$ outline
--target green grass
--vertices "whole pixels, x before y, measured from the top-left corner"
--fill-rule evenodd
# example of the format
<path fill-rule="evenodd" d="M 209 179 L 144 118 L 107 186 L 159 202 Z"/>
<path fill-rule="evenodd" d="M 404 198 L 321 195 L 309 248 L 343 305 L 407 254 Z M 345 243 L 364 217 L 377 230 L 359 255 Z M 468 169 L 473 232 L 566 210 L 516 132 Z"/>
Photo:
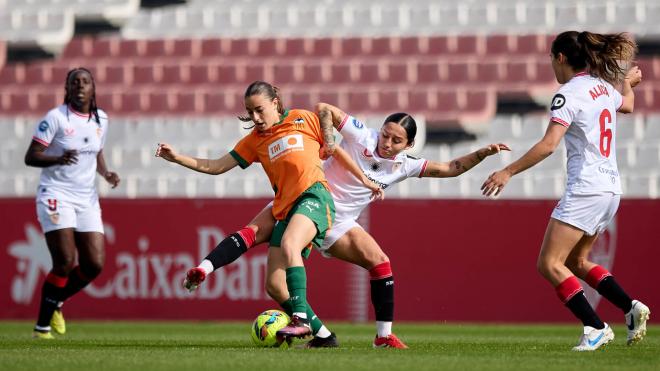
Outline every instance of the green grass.
<path fill-rule="evenodd" d="M 620 324 L 615 326 L 616 340 L 604 350 L 590 353 L 576 353 L 569 350 L 577 340 L 581 328 L 576 325 L 560 325 L 396 324 L 396 332 L 410 346 L 410 350 L 372 349 L 373 325 L 331 324 L 332 329 L 337 332 L 342 347 L 336 349 L 265 349 L 253 347 L 249 335 L 249 323 L 185 322 L 102 322 L 68 321 L 68 334 L 53 341 L 35 340 L 30 338 L 32 322 L 0 322 L 0 370 L 81 370 L 90 371 L 113 370 L 238 370 L 296 369 L 315 370 L 381 370 L 404 369 L 408 371 L 447 369 L 473 370 L 477 369 L 500 370 L 522 369 L 571 370 L 660 370 L 660 327 L 650 327 L 646 340 L 631 348 L 625 345 L 625 327 Z"/>

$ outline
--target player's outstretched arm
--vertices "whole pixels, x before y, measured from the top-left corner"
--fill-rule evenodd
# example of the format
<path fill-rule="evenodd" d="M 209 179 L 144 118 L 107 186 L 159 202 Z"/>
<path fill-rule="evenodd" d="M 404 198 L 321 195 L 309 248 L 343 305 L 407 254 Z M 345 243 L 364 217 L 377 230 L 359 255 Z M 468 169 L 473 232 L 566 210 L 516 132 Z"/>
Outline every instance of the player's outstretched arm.
<path fill-rule="evenodd" d="M 482 184 L 481 188 L 483 195 L 488 196 L 492 195 L 497 196 L 508 182 L 511 177 L 539 163 L 552 154 L 562 139 L 568 128 L 560 124 L 551 121 L 543 138 L 537 143 L 520 158 L 503 169 L 495 172 Z"/>
<path fill-rule="evenodd" d="M 346 114 L 339 108 L 330 104 L 320 102 L 316 104 L 315 108 L 318 116 L 324 139 L 324 143 L 322 153 L 322 159 L 325 159 L 332 155 L 335 149 L 334 134 L 333 128 L 339 128 Z"/>
<path fill-rule="evenodd" d="M 213 175 L 218 175 L 224 173 L 238 165 L 238 162 L 228 153 L 217 159 L 205 159 L 195 158 L 177 153 L 168 143 L 159 143 L 155 153 L 155 157 L 160 157 L 166 160 L 183 166 L 196 171 Z"/>
<path fill-rule="evenodd" d="M 625 113 L 632 113 L 634 109 L 634 101 L 635 97 L 634 94 L 633 89 L 637 84 L 641 82 L 642 76 L 642 72 L 637 66 L 633 66 L 627 73 L 623 81 L 621 94 L 622 94 L 623 101 L 620 108 L 619 107 L 618 112 Z"/>
<path fill-rule="evenodd" d="M 341 147 L 337 146 L 334 152 L 333 157 L 352 174 L 356 177 L 362 182 L 365 187 L 369 188 L 372 192 L 372 199 L 384 199 L 384 193 L 382 189 L 367 177 L 354 160 L 350 156 L 347 152 L 342 149 Z"/>
<path fill-rule="evenodd" d="M 500 153 L 500 151 L 505 150 L 510 151 L 510 148 L 505 144 L 499 143 L 497 144 L 491 144 L 479 149 L 476 151 L 448 162 L 437 162 L 429 161 L 429 162 L 422 176 L 423 177 L 436 177 L 440 178 L 449 177 L 456 177 L 466 172 L 484 160 L 486 157 Z"/>

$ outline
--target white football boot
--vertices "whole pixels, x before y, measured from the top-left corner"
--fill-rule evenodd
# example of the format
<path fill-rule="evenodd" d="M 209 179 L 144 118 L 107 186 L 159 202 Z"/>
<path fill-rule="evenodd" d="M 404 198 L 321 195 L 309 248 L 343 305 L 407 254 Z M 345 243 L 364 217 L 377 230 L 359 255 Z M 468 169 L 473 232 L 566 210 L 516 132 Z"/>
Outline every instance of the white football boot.
<path fill-rule="evenodd" d="M 614 334 L 612 330 L 606 322 L 604 329 L 596 329 L 589 326 L 585 326 L 581 337 L 577 346 L 573 347 L 572 351 L 594 351 L 602 347 L 610 342 L 614 339 Z"/>
<path fill-rule="evenodd" d="M 641 302 L 637 300 L 633 300 L 631 309 L 625 316 L 625 321 L 628 329 L 627 344 L 632 345 L 642 340 L 646 334 L 646 323 L 650 316 L 650 309 Z"/>

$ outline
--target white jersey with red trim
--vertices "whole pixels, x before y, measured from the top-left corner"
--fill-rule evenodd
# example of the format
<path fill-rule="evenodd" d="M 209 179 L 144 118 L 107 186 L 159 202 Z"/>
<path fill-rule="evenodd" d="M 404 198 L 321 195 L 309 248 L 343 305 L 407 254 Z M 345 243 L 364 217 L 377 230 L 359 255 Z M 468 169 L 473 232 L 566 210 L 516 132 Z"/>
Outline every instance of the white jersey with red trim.
<path fill-rule="evenodd" d="M 591 194 L 603 192 L 622 193 L 620 179 L 616 159 L 616 113 L 623 103 L 623 99 L 620 93 L 609 83 L 597 77 L 584 73 L 578 73 L 560 88 L 553 98 L 551 108 L 551 121 L 569 127 L 564 138 L 567 151 L 567 189 L 576 194 Z"/>
<path fill-rule="evenodd" d="M 393 158 L 382 158 L 378 155 L 376 150 L 379 134 L 377 130 L 367 128 L 362 122 L 347 114 L 338 129 L 342 135 L 342 141 L 340 145 L 358 165 L 365 175 L 384 190 L 397 183 L 409 177 L 421 177 L 427 164 L 426 160 L 413 157 L 401 153 Z M 332 157 L 324 162 L 324 169 L 335 203 L 341 204 L 341 209 L 352 214 L 357 217 L 364 207 L 368 205 L 371 200 L 371 191 L 367 188 L 354 176 L 343 167 L 338 161 Z M 336 205 L 339 211 L 340 205 Z"/>
<path fill-rule="evenodd" d="M 98 111 L 100 123 L 97 123 L 94 116 L 77 112 L 66 105 L 60 105 L 47 113 L 37 126 L 32 139 L 47 147 L 45 154 L 53 156 L 61 156 L 65 150 L 77 150 L 77 164 L 65 165 L 53 165 L 42 169 L 37 197 L 44 193 L 55 194 L 59 198 L 74 200 L 96 195 L 95 184 L 95 177 L 97 166 L 97 156 L 104 145 L 107 131 L 108 119 L 106 113 L 99 109 Z"/>

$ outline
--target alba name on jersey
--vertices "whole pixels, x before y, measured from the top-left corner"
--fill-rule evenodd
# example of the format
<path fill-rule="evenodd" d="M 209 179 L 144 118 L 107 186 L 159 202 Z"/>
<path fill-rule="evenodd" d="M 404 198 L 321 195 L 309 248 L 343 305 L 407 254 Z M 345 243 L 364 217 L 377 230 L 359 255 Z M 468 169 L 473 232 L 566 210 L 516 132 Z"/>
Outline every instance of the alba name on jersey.
<path fill-rule="evenodd" d="M 551 107 L 551 121 L 568 127 L 565 137 L 568 158 L 567 163 L 567 191 L 577 194 L 590 194 L 602 192 L 622 193 L 616 158 L 616 113 L 623 103 L 622 95 L 613 88 L 611 84 L 597 77 L 592 76 L 586 73 L 579 73 L 561 87 L 553 99 Z"/>
<path fill-rule="evenodd" d="M 366 176 L 384 190 L 393 185 L 409 177 L 416 177 L 421 176 L 427 164 L 426 160 L 412 157 L 402 153 L 392 158 L 383 158 L 378 155 L 376 150 L 378 142 L 379 131 L 368 128 L 362 122 L 351 116 L 346 115 L 342 123 L 338 128 L 343 138 L 340 145 L 360 167 Z M 367 188 L 355 177 L 332 157 L 324 163 L 325 172 L 337 208 L 349 208 L 357 214 L 371 201 L 371 191 Z"/>
<path fill-rule="evenodd" d="M 99 109 L 100 124 L 96 122 L 95 118 L 75 111 L 65 105 L 60 105 L 47 113 L 37 126 L 32 139 L 47 147 L 45 154 L 53 156 L 60 156 L 67 150 L 77 150 L 77 163 L 68 165 L 54 165 L 42 169 L 40 180 L 40 192 L 48 192 L 57 194 L 59 198 L 74 200 L 95 195 L 95 177 L 97 165 L 97 155 L 104 145 L 106 136 L 108 121 L 106 113 Z"/>

